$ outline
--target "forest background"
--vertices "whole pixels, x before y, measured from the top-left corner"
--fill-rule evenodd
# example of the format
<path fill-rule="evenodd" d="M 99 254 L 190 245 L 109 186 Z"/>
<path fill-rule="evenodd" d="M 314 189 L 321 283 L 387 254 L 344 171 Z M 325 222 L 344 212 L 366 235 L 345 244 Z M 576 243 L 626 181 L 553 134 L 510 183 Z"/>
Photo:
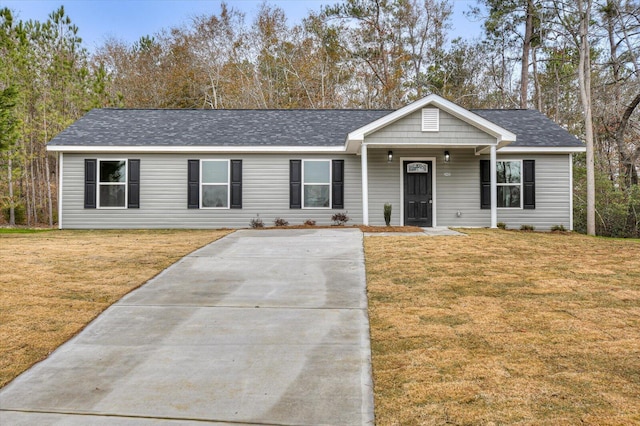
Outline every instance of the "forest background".
<path fill-rule="evenodd" d="M 57 157 L 47 153 L 45 143 L 92 108 L 398 108 L 433 92 L 467 108 L 535 108 L 587 143 L 589 155 L 574 155 L 574 211 L 576 231 L 587 232 L 587 165 L 593 161 L 595 231 L 600 235 L 640 238 L 640 112 L 640 0 L 478 0 L 467 12 L 482 23 L 482 35 L 473 41 L 452 37 L 451 21 L 453 6 L 452 0 L 343 0 L 308 13 L 299 23 L 290 24 L 283 9 L 265 1 L 250 20 L 230 3 L 223 3 L 219 13 L 198 15 L 182 26 L 166 28 L 131 43 L 112 37 L 90 51 L 83 45 L 78 28 L 62 7 L 52 11 L 46 21 L 19 20 L 8 7 L 0 10 L 0 225 L 54 226 L 57 215 Z"/>

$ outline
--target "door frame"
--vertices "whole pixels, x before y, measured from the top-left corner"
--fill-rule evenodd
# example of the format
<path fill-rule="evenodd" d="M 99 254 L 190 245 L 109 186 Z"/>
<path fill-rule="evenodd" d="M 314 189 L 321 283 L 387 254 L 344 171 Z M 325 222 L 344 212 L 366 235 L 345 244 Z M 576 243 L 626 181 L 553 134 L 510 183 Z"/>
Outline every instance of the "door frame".
<path fill-rule="evenodd" d="M 432 201 L 433 199 L 432 208 L 432 227 L 437 227 L 437 204 L 436 199 L 437 189 L 436 180 L 436 157 L 400 157 L 400 198 L 400 225 L 405 226 L 404 211 L 405 192 L 404 189 L 404 161 L 431 161 L 432 167 Z"/>

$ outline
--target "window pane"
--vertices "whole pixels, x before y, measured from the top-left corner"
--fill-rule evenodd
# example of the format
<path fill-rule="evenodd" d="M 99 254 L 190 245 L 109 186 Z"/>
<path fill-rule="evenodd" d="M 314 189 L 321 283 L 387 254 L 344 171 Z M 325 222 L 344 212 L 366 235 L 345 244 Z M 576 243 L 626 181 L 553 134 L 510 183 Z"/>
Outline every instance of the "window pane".
<path fill-rule="evenodd" d="M 100 185 L 100 207 L 125 207 L 125 185 Z"/>
<path fill-rule="evenodd" d="M 126 161 L 100 161 L 100 182 L 126 182 Z"/>
<path fill-rule="evenodd" d="M 202 207 L 228 207 L 228 185 L 202 185 Z"/>
<path fill-rule="evenodd" d="M 202 161 L 202 183 L 228 183 L 228 161 Z"/>
<path fill-rule="evenodd" d="M 329 207 L 329 185 L 304 185 L 304 207 Z"/>
<path fill-rule="evenodd" d="M 499 161 L 496 163 L 497 171 L 497 183 L 521 183 L 521 163 L 518 161 Z"/>
<path fill-rule="evenodd" d="M 330 161 L 304 161 L 304 183 L 330 183 Z"/>
<path fill-rule="evenodd" d="M 497 186 L 498 203 L 497 207 L 514 207 L 518 208 L 521 206 L 520 201 L 520 186 Z"/>

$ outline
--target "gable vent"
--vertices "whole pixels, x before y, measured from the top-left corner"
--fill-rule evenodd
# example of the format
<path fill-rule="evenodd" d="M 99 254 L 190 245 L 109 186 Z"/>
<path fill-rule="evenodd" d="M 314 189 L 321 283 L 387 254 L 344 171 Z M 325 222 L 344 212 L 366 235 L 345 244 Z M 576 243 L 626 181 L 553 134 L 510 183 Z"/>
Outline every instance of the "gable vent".
<path fill-rule="evenodd" d="M 430 131 L 435 132 L 439 131 L 439 108 L 422 108 L 422 132 Z"/>

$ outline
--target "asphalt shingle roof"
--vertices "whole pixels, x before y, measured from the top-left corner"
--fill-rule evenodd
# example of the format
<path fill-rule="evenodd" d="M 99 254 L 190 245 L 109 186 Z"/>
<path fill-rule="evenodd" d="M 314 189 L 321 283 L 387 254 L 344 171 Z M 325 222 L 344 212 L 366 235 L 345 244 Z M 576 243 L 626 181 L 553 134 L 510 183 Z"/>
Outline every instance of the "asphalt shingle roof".
<path fill-rule="evenodd" d="M 544 115 L 538 111 L 534 110 L 516 109 L 511 110 L 493 109 L 479 109 L 470 111 L 517 135 L 517 140 L 508 146 L 545 147 L 580 147 L 584 145 L 581 141 Z"/>
<path fill-rule="evenodd" d="M 343 146 L 349 133 L 394 111 L 391 110 L 194 110 L 132 109 L 93 109 L 50 141 L 48 145 L 81 146 L 230 146 L 267 146 L 336 147 Z M 476 114 L 516 134 L 518 140 L 509 146 L 548 147 L 571 147 L 584 146 L 580 141 L 542 114 L 533 110 L 471 110 Z"/>
<path fill-rule="evenodd" d="M 49 145 L 141 146 L 344 146 L 348 133 L 392 112 L 380 110 L 155 110 L 121 109 L 93 109 L 53 139 Z"/>

